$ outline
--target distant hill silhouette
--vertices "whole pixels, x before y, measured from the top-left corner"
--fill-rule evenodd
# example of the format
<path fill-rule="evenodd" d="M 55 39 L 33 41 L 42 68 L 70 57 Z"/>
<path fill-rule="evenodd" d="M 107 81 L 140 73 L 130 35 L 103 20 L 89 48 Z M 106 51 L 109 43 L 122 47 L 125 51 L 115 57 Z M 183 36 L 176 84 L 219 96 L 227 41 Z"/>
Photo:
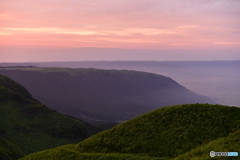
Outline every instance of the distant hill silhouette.
<path fill-rule="evenodd" d="M 89 120 L 112 121 L 124 121 L 130 119 L 139 115 L 158 108 L 172 105 L 192 103 L 215 103 L 213 100 L 207 97 L 196 94 L 185 88 L 170 78 L 160 75 L 144 72 L 121 70 L 110 70 L 88 69 L 53 68 L 31 68 L 25 69 L 21 68 L 19 69 L 1 69 L 0 74 L 2 74 L 10 77 L 28 89 L 33 96 L 51 108 L 68 115 L 79 118 L 83 118 Z"/>
<path fill-rule="evenodd" d="M 45 62 L 39 62 L 17 63 L 0 63 L 0 66 L 26 66 L 49 67 L 76 68 L 92 68 L 103 69 L 132 70 L 141 71 L 163 75 L 171 78 L 192 91 L 196 93 L 210 97 L 215 100 L 218 104 L 240 106 L 240 100 L 238 95 L 240 95 L 240 71 L 240 60 L 225 60 L 223 61 L 67 61 Z"/>

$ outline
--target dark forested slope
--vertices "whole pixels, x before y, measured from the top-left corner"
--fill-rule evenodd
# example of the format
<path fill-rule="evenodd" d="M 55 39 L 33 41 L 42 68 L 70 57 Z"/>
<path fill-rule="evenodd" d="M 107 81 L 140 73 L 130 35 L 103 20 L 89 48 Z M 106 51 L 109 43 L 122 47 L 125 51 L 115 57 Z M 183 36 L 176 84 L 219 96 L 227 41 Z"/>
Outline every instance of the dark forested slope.
<path fill-rule="evenodd" d="M 79 120 L 74 119 L 50 109 L 43 105 L 33 98 L 25 88 L 16 82 L 7 77 L 0 75 L 0 136 L 14 144 L 18 146 L 25 154 L 54 147 L 65 144 L 76 143 L 92 135 L 92 130 Z M 5 141 L 1 141 L 1 143 Z"/>

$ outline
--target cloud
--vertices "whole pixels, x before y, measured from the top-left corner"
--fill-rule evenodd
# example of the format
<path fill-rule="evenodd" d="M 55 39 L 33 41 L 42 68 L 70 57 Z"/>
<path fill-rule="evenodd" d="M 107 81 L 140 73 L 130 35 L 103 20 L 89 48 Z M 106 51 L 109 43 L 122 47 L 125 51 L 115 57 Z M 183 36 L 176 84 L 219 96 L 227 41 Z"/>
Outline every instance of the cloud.
<path fill-rule="evenodd" d="M 200 26 L 194 25 L 185 25 L 183 26 L 179 26 L 175 28 L 181 29 L 185 29 L 196 28 Z"/>
<path fill-rule="evenodd" d="M 91 0 L 87 1 L 79 0 L 38 0 L 34 1 L 24 0 L 2 0 L 0 3 L 0 38 L 5 40 L 0 40 L 1 44 L 14 45 L 32 45 L 47 46 L 51 45 L 56 46 L 79 47 L 119 47 L 156 49 L 165 46 L 170 46 L 174 48 L 181 47 L 195 47 L 199 48 L 204 47 L 210 47 L 229 46 L 237 46 L 240 39 L 240 1 L 236 0 L 162 0 L 130 0 L 126 1 L 120 0 Z"/>

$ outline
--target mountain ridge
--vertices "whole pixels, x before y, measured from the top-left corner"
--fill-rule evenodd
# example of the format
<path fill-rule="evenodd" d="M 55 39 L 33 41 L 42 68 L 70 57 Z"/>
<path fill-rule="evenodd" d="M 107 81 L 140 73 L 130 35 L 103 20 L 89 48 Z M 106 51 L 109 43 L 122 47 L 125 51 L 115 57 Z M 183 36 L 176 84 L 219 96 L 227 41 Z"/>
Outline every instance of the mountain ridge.
<path fill-rule="evenodd" d="M 24 86 L 38 99 L 51 108 L 66 114 L 79 118 L 93 119 L 103 121 L 124 121 L 157 108 L 167 106 L 188 103 L 217 103 L 208 97 L 196 94 L 182 86 L 170 78 L 160 75 L 145 72 L 122 70 L 111 70 L 87 69 L 54 68 L 29 68 L 27 69 L 20 69 L 0 70 L 0 73 L 10 77 Z"/>

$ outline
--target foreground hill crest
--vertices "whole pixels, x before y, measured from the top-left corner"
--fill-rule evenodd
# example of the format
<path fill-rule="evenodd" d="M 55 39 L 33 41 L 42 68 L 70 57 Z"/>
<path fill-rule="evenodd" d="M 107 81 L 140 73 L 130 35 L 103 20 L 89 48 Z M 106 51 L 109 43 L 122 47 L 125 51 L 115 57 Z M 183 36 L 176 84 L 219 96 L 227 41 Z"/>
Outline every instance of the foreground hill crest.
<path fill-rule="evenodd" d="M 104 132 L 98 134 L 80 143 L 76 148 L 81 152 L 85 152 L 110 153 L 114 152 L 127 153 L 144 153 L 151 156 L 162 157 L 173 157 L 184 153 L 198 146 L 218 138 L 229 136 L 227 135 L 240 129 L 240 108 L 217 105 L 201 104 L 190 104 L 188 105 L 182 105 L 162 108 L 135 118 Z"/>
<path fill-rule="evenodd" d="M 167 160 L 171 159 L 182 160 L 197 159 L 202 160 L 210 158 L 209 155 L 209 151 L 214 150 L 232 151 L 234 146 L 237 152 L 240 150 L 239 141 L 240 143 L 240 108 L 236 107 L 231 107 L 219 105 L 201 104 L 188 104 L 161 108 L 145 114 L 123 123 L 115 127 L 92 136 L 76 145 L 64 146 L 54 149 L 35 153 L 20 160 L 28 160 L 32 159 L 39 160 L 43 159 L 49 156 L 54 160 L 54 157 L 60 156 L 60 155 L 66 159 L 72 160 L 76 157 L 81 160 L 85 159 L 94 160 L 112 159 L 123 160 L 124 158 L 129 160 L 136 159 Z"/>

